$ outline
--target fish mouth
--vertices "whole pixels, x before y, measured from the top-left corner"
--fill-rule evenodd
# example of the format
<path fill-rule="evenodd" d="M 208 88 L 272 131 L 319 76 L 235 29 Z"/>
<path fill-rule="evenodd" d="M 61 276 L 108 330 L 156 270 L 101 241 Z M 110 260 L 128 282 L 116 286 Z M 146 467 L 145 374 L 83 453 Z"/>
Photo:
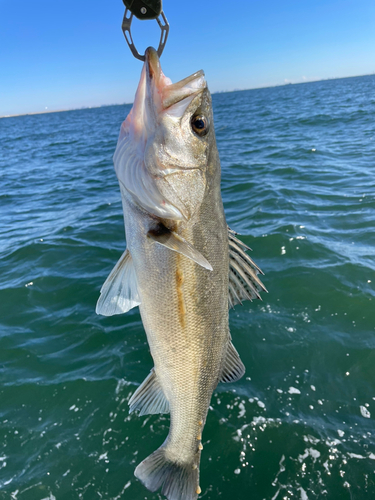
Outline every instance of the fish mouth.
<path fill-rule="evenodd" d="M 157 86 L 159 86 L 159 82 L 162 72 L 159 57 L 156 50 L 152 47 L 147 47 L 145 54 L 145 60 L 147 75 L 147 81 L 154 81 Z"/>
<path fill-rule="evenodd" d="M 162 110 L 166 110 L 186 99 L 186 106 L 180 107 L 181 111 L 188 106 L 195 96 L 204 91 L 207 87 L 204 71 L 201 70 L 173 84 L 170 79 L 165 76 L 162 71 L 159 56 L 154 48 L 150 47 L 145 52 L 146 79 L 148 88 L 154 97 L 154 101 L 159 100 L 160 106 Z M 156 93 L 158 97 L 156 100 Z"/>

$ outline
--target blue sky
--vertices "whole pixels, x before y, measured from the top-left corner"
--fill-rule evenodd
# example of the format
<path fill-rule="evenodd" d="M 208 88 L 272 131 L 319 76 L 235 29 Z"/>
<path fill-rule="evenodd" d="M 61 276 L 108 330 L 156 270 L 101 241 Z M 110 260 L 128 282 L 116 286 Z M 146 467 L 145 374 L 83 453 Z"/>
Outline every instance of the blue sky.
<path fill-rule="evenodd" d="M 375 73 L 375 0 L 249 0 L 227 2 L 220 0 L 164 0 L 163 6 L 170 25 L 170 33 L 166 49 L 161 60 L 164 73 L 176 81 L 204 68 L 211 91 L 221 91 L 278 85 L 286 83 Z M 127 46 L 121 30 L 124 7 L 121 0 L 66 0 L 62 2 L 47 0 L 0 0 L 0 116 L 14 114 L 132 102 L 140 74 L 142 63 L 133 58 Z M 156 21 L 139 21 L 134 20 L 134 38 L 140 51 L 151 45 L 157 45 L 159 37 Z"/>

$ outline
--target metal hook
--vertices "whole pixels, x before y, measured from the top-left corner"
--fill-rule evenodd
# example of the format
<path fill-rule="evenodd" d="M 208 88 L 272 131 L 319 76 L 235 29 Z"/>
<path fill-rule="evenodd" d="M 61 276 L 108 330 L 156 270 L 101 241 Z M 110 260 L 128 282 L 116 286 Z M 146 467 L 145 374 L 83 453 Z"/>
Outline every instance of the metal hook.
<path fill-rule="evenodd" d="M 131 32 L 131 25 L 133 17 L 133 13 L 127 8 L 126 8 L 122 25 L 122 29 L 127 43 L 134 57 L 142 61 L 145 61 L 145 55 L 140 55 L 134 44 Z M 163 11 L 156 19 L 161 30 L 161 34 L 159 44 L 157 51 L 159 58 L 162 54 L 168 37 L 169 29 L 169 25 L 167 20 Z"/>

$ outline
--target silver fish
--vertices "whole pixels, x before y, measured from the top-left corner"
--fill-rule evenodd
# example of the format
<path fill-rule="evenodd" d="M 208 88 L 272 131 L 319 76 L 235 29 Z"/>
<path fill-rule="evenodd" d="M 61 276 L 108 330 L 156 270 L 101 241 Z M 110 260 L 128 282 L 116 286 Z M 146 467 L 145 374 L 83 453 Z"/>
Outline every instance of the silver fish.
<path fill-rule="evenodd" d="M 114 158 L 115 170 L 119 181 L 123 205 L 127 248 L 102 287 L 96 310 L 98 314 L 109 315 L 123 313 L 135 306 L 139 307 L 155 367 L 129 400 L 130 411 L 139 410 L 140 415 L 170 412 L 170 430 L 164 444 L 136 467 L 135 475 L 151 491 L 160 490 L 170 500 L 195 500 L 201 491 L 199 484 L 199 467 L 202 444 L 202 435 L 212 394 L 219 381 L 234 382 L 243 376 L 245 369 L 232 343 L 228 325 L 228 308 L 245 300 L 259 298 L 259 291 L 266 290 L 257 275 L 262 272 L 246 253 L 247 248 L 227 226 L 220 191 L 220 165 L 214 130 L 211 98 L 202 70 L 174 84 L 163 74 L 156 51 L 149 47 L 132 110 L 122 125 Z"/>

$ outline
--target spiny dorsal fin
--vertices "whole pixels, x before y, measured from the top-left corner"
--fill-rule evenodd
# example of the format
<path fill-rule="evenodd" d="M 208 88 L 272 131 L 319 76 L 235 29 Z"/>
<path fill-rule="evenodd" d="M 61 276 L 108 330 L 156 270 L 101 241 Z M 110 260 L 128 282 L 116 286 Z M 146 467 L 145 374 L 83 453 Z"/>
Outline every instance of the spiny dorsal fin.
<path fill-rule="evenodd" d="M 204 268 L 213 271 L 212 267 L 203 255 L 181 236 L 165 227 L 163 224 L 159 223 L 156 227 L 149 230 L 147 234 L 148 237 L 158 243 L 170 249 L 183 255 L 192 260 Z"/>
<path fill-rule="evenodd" d="M 251 300 L 255 298 L 261 299 L 259 292 L 263 291 L 268 292 L 257 275 L 264 274 L 261 270 L 249 256 L 245 250 L 251 250 L 248 246 L 235 237 L 235 232 L 228 227 L 229 251 L 229 289 L 228 306 L 233 308 L 238 303 L 242 304 L 242 300 Z"/>
<path fill-rule="evenodd" d="M 244 375 L 245 371 L 245 367 L 242 362 L 237 351 L 233 345 L 231 340 L 228 345 L 226 356 L 221 376 L 220 381 L 228 383 L 237 381 Z"/>
<path fill-rule="evenodd" d="M 148 414 L 169 413 L 169 403 L 165 397 L 164 393 L 153 368 L 150 373 L 134 393 L 129 402 L 129 413 L 132 413 L 133 411 L 140 410 L 139 416 Z"/>
<path fill-rule="evenodd" d="M 135 271 L 130 252 L 126 250 L 121 257 L 102 286 L 96 308 L 96 313 L 106 316 L 110 316 L 124 313 L 137 306 L 141 303 L 137 287 L 137 283 Z"/>

